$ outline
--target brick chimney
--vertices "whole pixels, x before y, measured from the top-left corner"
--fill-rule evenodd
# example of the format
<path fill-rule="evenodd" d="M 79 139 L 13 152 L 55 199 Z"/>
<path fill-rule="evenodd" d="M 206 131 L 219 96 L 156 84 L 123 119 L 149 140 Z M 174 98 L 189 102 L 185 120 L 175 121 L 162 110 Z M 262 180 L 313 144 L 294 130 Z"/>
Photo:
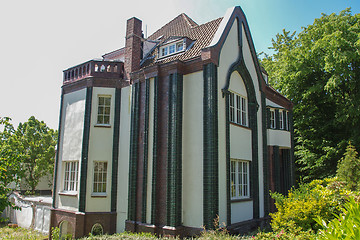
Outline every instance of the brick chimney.
<path fill-rule="evenodd" d="M 134 17 L 127 20 L 126 38 L 125 49 L 125 61 L 124 65 L 125 75 L 125 79 L 130 80 L 130 73 L 135 71 L 140 70 L 141 50 L 142 25 L 142 21 Z"/>

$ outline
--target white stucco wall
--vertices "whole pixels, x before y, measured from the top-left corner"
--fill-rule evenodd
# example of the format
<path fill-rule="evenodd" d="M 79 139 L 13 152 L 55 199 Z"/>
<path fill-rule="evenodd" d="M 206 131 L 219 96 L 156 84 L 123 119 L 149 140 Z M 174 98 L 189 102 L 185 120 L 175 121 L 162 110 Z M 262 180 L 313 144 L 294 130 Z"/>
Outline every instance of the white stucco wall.
<path fill-rule="evenodd" d="M 252 156 L 251 135 L 251 130 L 230 124 L 230 158 L 245 160 L 249 160 L 250 161 L 252 160 Z"/>
<path fill-rule="evenodd" d="M 203 224 L 203 141 L 203 71 L 194 73 L 183 76 L 183 122 L 182 155 L 182 189 L 183 225 L 200 228 Z"/>
<path fill-rule="evenodd" d="M 128 179 L 129 167 L 130 131 L 130 113 L 131 115 L 130 107 L 131 91 L 131 87 L 121 88 L 121 100 L 120 123 L 119 146 L 118 171 L 118 181 L 117 204 L 117 218 L 116 231 L 121 232 L 125 230 L 125 220 L 127 219 L 128 197 Z"/>
<path fill-rule="evenodd" d="M 268 145 L 273 146 L 277 146 L 287 148 L 291 148 L 291 135 L 289 131 L 281 130 L 268 129 L 267 131 L 268 139 Z"/>
<path fill-rule="evenodd" d="M 251 201 L 247 201 L 245 202 L 235 202 L 231 204 L 231 213 L 232 211 L 231 221 L 232 223 L 236 223 L 253 219 L 253 202 Z"/>
<path fill-rule="evenodd" d="M 226 195 L 227 191 L 226 174 L 226 133 L 225 129 L 226 125 L 226 118 L 225 99 L 222 95 L 221 89 L 225 86 L 227 73 L 231 65 L 237 60 L 238 56 L 238 51 L 233 47 L 237 45 L 238 38 L 237 23 L 237 19 L 232 25 L 226 40 L 223 45 L 220 53 L 218 71 L 218 123 L 219 145 L 219 219 L 220 223 L 227 223 L 227 199 Z"/>
<path fill-rule="evenodd" d="M 62 114 L 61 118 L 62 124 L 60 131 L 60 138 L 58 150 L 59 154 L 57 182 L 56 207 L 62 209 L 77 211 L 78 205 L 78 195 L 58 195 L 63 190 L 64 168 L 64 161 L 79 161 L 79 169 L 81 166 L 81 156 L 83 135 L 84 119 L 86 95 L 86 89 L 82 89 L 77 91 L 66 94 L 63 97 Z"/>
<path fill-rule="evenodd" d="M 88 163 L 87 175 L 86 198 L 86 205 L 85 207 L 87 212 L 110 212 L 111 196 L 111 184 L 112 162 L 113 140 L 114 124 L 115 102 L 115 88 L 106 88 L 94 87 L 93 89 L 91 114 L 89 142 Z M 93 193 L 94 171 L 94 161 L 107 162 L 107 171 L 106 194 L 100 197 Z M 100 127 L 97 125 L 98 103 L 98 96 L 107 96 L 111 97 L 110 114 L 110 127 Z"/>

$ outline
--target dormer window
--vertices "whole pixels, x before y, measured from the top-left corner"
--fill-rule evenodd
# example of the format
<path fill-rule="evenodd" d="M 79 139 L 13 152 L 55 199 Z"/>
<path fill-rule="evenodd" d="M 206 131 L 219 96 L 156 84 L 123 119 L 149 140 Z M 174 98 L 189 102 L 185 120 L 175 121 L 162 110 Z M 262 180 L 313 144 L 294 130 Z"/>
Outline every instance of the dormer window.
<path fill-rule="evenodd" d="M 169 43 L 165 43 L 164 45 L 160 47 L 159 52 L 159 58 L 161 58 L 176 54 L 185 50 L 185 39 L 182 39 L 178 41 L 172 41 Z"/>

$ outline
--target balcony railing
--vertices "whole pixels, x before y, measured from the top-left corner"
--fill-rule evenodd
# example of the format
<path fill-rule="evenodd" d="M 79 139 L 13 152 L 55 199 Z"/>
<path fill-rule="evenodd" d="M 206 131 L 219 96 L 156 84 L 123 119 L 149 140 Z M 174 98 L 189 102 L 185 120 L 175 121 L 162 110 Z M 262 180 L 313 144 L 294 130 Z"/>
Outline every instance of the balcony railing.
<path fill-rule="evenodd" d="M 90 77 L 95 77 L 113 79 L 123 79 L 124 75 L 124 62 L 104 61 L 92 60 L 76 66 L 75 66 L 63 71 L 64 74 L 63 79 L 63 83 L 65 84 L 69 83 Z"/>

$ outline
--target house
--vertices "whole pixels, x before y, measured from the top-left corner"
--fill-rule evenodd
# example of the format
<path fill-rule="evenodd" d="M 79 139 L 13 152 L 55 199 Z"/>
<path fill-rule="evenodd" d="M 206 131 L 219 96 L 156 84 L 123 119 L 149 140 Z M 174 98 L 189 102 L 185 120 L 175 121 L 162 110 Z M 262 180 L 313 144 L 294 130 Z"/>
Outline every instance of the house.
<path fill-rule="evenodd" d="M 104 55 L 102 60 L 92 60 L 64 70 L 59 127 L 59 140 L 56 161 L 51 220 L 51 227 L 60 227 L 61 234 L 71 234 L 76 238 L 91 233 L 131 231 L 136 232 L 141 231 L 185 236 L 199 233 L 203 227 L 212 228 L 214 219 L 218 217 L 230 230 L 245 225 L 257 224 L 266 218 L 272 206 L 268 190 L 274 190 L 285 193 L 294 184 L 291 102 L 268 85 L 266 72 L 259 65 L 247 21 L 241 7 L 233 7 L 227 11 L 224 17 L 199 25 L 186 15 L 181 14 L 145 39 L 142 33 L 142 22 L 136 18 L 129 19 L 127 23 L 125 47 Z"/>

